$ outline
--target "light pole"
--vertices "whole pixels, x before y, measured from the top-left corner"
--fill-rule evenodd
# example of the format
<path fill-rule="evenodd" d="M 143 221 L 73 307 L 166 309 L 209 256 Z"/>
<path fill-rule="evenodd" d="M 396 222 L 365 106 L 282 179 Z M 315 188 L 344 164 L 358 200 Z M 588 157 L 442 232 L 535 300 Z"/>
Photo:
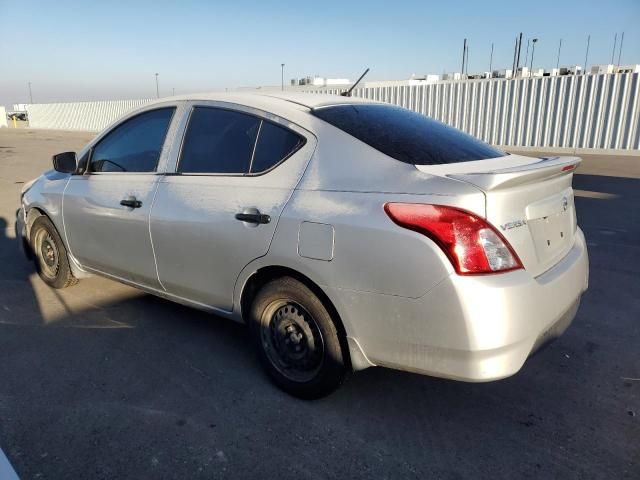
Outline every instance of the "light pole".
<path fill-rule="evenodd" d="M 159 92 L 158 73 L 155 73 L 156 89 L 156 95 L 158 99 L 159 97 Z"/>
<path fill-rule="evenodd" d="M 33 104 L 32 90 L 31 86 L 31 82 L 28 82 L 29 94 L 30 99 L 30 103 Z"/>
<path fill-rule="evenodd" d="M 557 57 L 557 62 L 556 69 L 559 69 L 559 65 L 561 49 L 562 45 L 562 39 L 560 39 L 559 44 L 558 52 Z"/>
<path fill-rule="evenodd" d="M 621 40 L 620 43 L 618 59 L 617 65 L 619 68 L 621 61 L 621 55 L 623 46 L 624 38 L 624 32 L 622 32 Z"/>
<path fill-rule="evenodd" d="M 463 44 L 462 67 L 461 65 L 461 79 L 464 75 L 465 67 L 466 54 L 467 50 L 467 40 L 465 37 Z"/>
<path fill-rule="evenodd" d="M 284 68 L 285 64 L 283 63 L 281 63 L 281 90 L 284 91 Z"/>
<path fill-rule="evenodd" d="M 533 63 L 535 50 L 535 46 L 538 40 L 539 39 L 536 38 L 532 39 L 533 46 L 532 44 L 532 50 L 530 66 L 530 76 L 533 76 Z"/>
<path fill-rule="evenodd" d="M 465 75 L 468 75 L 468 69 L 469 51 L 469 45 L 467 45 L 466 56 L 465 71 Z"/>
<path fill-rule="evenodd" d="M 588 57 L 590 44 L 590 35 L 588 35 L 586 48 L 585 59 L 584 65 L 583 74 L 586 74 L 587 65 L 588 61 Z"/>
<path fill-rule="evenodd" d="M 494 44 L 492 42 L 491 47 L 491 49 L 489 66 L 490 78 L 492 77 L 492 61 L 494 48 Z"/>
<path fill-rule="evenodd" d="M 515 72 L 517 73 L 520 68 L 520 58 L 522 43 L 522 32 L 520 32 L 518 42 L 517 56 L 516 63 L 516 67 Z"/>

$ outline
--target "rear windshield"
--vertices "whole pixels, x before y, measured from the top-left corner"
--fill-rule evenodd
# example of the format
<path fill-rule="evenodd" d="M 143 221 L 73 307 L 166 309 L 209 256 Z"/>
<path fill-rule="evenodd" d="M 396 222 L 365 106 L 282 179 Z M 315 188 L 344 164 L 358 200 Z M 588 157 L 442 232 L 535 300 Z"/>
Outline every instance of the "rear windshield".
<path fill-rule="evenodd" d="M 446 164 L 494 158 L 507 154 L 459 130 L 425 116 L 397 106 L 380 104 L 351 104 L 323 107 L 313 110 L 313 114 L 385 154 L 399 161 L 415 165 L 429 165 Z"/>

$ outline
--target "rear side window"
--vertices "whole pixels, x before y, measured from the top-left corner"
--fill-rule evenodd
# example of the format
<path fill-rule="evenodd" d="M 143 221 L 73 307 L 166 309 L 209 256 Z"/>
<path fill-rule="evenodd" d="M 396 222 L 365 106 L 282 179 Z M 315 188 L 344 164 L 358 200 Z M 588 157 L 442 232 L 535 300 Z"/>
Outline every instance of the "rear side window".
<path fill-rule="evenodd" d="M 385 154 L 399 161 L 415 165 L 429 165 L 446 164 L 494 158 L 507 155 L 501 151 L 459 130 L 425 116 L 406 109 L 390 105 L 366 104 L 354 104 L 324 107 L 314 110 L 313 114 Z"/>
<path fill-rule="evenodd" d="M 176 108 L 172 107 L 148 111 L 129 119 L 112 130 L 94 147 L 91 155 L 90 172 L 152 172 L 156 170 L 158 162 L 170 122 Z"/>
<path fill-rule="evenodd" d="M 182 149 L 178 172 L 185 173 L 236 174 L 262 173 L 272 168 L 291 155 L 304 144 L 304 138 L 288 129 L 246 113 L 213 107 L 195 107 L 190 118 Z"/>
<path fill-rule="evenodd" d="M 285 128 L 267 121 L 263 121 L 260 131 L 253 160 L 251 166 L 251 173 L 259 173 L 270 169 L 299 149 L 304 143 L 304 139 L 295 133 Z"/>
<path fill-rule="evenodd" d="M 178 171 L 184 173 L 206 173 L 243 174 L 248 173 L 259 127 L 261 120 L 251 115 L 235 111 L 208 107 L 195 107 L 191 114 L 179 164 Z"/>

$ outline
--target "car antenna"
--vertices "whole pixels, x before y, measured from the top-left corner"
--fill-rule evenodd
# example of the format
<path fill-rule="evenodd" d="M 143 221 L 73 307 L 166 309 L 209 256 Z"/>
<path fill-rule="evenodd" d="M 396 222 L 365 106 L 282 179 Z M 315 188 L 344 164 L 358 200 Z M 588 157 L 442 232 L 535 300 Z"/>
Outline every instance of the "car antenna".
<path fill-rule="evenodd" d="M 347 91 L 340 94 L 341 96 L 350 97 L 352 92 L 364 77 L 369 71 L 368 67 L 364 72 L 352 86 Z"/>

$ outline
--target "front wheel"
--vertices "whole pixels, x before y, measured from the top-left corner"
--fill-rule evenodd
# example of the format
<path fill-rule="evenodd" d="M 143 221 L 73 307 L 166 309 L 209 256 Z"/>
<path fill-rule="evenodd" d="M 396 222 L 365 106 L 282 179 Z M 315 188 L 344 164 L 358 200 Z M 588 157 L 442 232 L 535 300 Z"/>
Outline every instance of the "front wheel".
<path fill-rule="evenodd" d="M 250 313 L 250 325 L 261 361 L 267 372 L 276 384 L 285 391 L 297 397 L 308 399 L 320 398 L 332 392 L 341 385 L 347 372 L 347 368 L 336 323 L 320 299 L 303 283 L 291 277 L 283 277 L 269 282 L 259 291 L 253 301 Z"/>
<path fill-rule="evenodd" d="M 39 275 L 45 283 L 54 288 L 61 289 L 75 284 L 79 281 L 72 274 L 66 250 L 62 241 L 55 227 L 49 219 L 45 216 L 40 216 L 34 222 L 30 230 L 31 248 L 35 257 L 36 267 Z"/>

